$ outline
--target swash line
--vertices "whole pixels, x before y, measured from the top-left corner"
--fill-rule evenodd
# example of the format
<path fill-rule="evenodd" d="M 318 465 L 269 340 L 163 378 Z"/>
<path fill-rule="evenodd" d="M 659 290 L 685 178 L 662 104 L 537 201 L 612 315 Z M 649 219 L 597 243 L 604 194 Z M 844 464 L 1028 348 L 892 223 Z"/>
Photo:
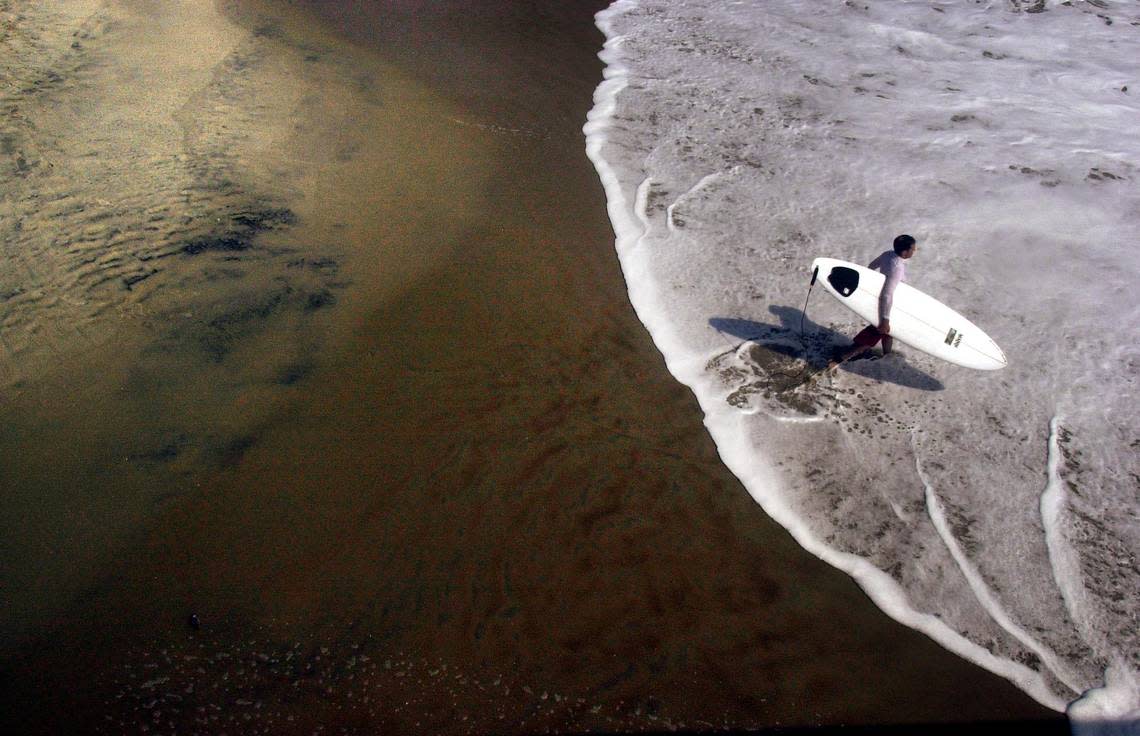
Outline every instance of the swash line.
<path fill-rule="evenodd" d="M 670 233 L 675 233 L 676 229 L 673 216 L 674 208 L 688 197 L 704 188 L 709 184 L 724 175 L 734 173 L 740 168 L 737 166 L 726 172 L 717 171 L 703 177 L 694 185 L 688 190 L 677 197 L 666 209 L 666 221 L 667 227 Z"/>
<path fill-rule="evenodd" d="M 1058 661 L 1054 653 L 1048 649 L 1012 620 L 985 583 L 981 575 L 968 560 L 952 533 L 946 519 L 944 510 L 934 491 L 933 486 L 922 469 L 916 439 L 916 432 L 912 431 L 911 440 L 916 470 L 925 490 L 925 498 L 928 515 L 940 537 L 958 566 L 979 603 L 995 622 L 1038 656 L 1061 681 L 1075 693 L 1080 693 L 1083 689 Z"/>

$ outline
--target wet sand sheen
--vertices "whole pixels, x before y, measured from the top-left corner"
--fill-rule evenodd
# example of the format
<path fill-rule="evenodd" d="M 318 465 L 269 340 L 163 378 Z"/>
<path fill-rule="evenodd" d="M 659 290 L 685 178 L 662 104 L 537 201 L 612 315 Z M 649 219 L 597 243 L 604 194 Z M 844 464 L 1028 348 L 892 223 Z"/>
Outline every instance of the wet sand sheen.
<path fill-rule="evenodd" d="M 153 723 L 311 732 L 317 723 L 357 730 L 484 732 L 935 720 L 1045 716 L 1025 695 L 882 617 L 848 579 L 804 554 L 766 518 L 718 461 L 691 396 L 670 378 L 625 299 L 600 186 L 584 155 L 580 127 L 600 73 L 591 4 L 461 13 L 451 4 L 406 5 L 382 22 L 326 10 L 329 29 L 356 32 L 351 46 L 271 3 L 226 6 L 236 39 L 186 120 L 192 151 L 214 150 L 213 171 L 240 179 L 221 195 L 265 201 L 293 217 L 247 234 L 249 248 L 205 250 L 211 269 L 245 269 L 243 278 L 190 280 L 195 289 L 169 287 L 147 330 L 132 329 L 111 355 L 97 344 L 37 382 L 29 379 L 5 410 L 6 424 L 35 430 L 3 437 L 6 452 L 30 508 L 42 492 L 60 497 L 38 523 L 45 530 L 68 508 L 91 509 L 106 496 L 134 503 L 112 536 L 89 531 L 82 544 L 54 539 L 44 547 L 90 558 L 78 580 L 56 583 L 78 597 L 33 611 L 35 643 L 5 657 L 3 672 L 18 713 L 47 731 L 62 722 Z M 223 242 L 230 230 L 182 236 L 181 243 Z M 202 102 L 229 90 L 228 105 L 213 119 Z M 256 105 L 270 87 L 286 99 L 268 113 Z M 76 426 L 87 440 L 58 461 Z M 111 57 L 127 42 L 113 33 L 101 41 Z M 210 198 L 206 205 L 233 221 L 237 210 Z M 99 377 L 58 397 L 82 373 Z M 207 310 L 208 318 L 173 320 L 186 311 Z M 84 502 L 66 481 L 83 476 Z M 141 21 L 156 8 L 132 4 Z"/>

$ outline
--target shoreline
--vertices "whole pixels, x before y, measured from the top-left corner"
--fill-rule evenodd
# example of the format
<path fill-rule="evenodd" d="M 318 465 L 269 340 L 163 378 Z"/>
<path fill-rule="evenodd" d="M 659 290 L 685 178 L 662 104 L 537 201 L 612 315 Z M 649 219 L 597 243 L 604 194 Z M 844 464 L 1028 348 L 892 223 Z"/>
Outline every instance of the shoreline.
<path fill-rule="evenodd" d="M 725 463 L 743 483 L 763 509 L 795 538 L 805 550 L 854 579 L 879 609 L 898 622 L 928 636 L 948 651 L 1012 682 L 1046 708 L 1065 714 L 1067 701 L 1051 692 L 1041 676 L 1014 657 L 1003 658 L 964 636 L 940 616 L 913 608 L 903 587 L 887 573 L 861 556 L 833 549 L 805 523 L 782 493 L 783 462 L 763 461 L 761 451 L 740 436 L 738 413 L 723 410 L 717 386 L 709 390 L 707 355 L 689 350 L 669 316 L 669 289 L 654 277 L 654 261 L 661 257 L 655 210 L 662 206 L 648 204 L 657 196 L 668 199 L 670 186 L 644 172 L 641 185 L 633 189 L 638 180 L 622 181 L 622 165 L 631 166 L 627 151 L 641 141 L 623 139 L 623 128 L 638 121 L 638 107 L 622 110 L 619 98 L 628 84 L 636 90 L 653 83 L 654 76 L 639 77 L 631 73 L 622 54 L 623 37 L 617 32 L 622 14 L 637 12 L 637 2 L 617 2 L 598 15 L 598 24 L 607 37 L 601 56 L 606 63 L 605 80 L 595 93 L 595 103 L 585 127 L 587 153 L 602 179 L 617 237 L 617 249 L 623 270 L 637 281 L 630 289 L 631 302 L 666 360 L 670 373 L 695 393 L 705 415 L 705 424 Z M 790 472 L 814 470 L 818 467 L 797 457 Z M 781 421 L 817 421 L 814 410 L 801 416 L 781 417 Z M 694 190 L 722 174 L 707 175 Z M 606 159 L 607 154 L 618 157 L 616 163 Z M 782 376 L 780 368 L 764 367 Z M 669 209 L 683 204 L 679 197 Z M 670 214 L 668 228 L 673 228 Z"/>
<path fill-rule="evenodd" d="M 393 21 L 385 31 L 408 44 L 385 59 L 431 92 L 372 77 L 379 99 L 428 99 L 423 127 L 471 133 L 436 170 L 441 181 L 486 164 L 464 206 L 445 231 L 406 215 L 430 199 L 394 189 L 371 200 L 325 179 L 311 190 L 376 204 L 374 223 L 341 227 L 339 280 L 360 284 L 379 243 L 443 241 L 445 257 L 427 263 L 393 292 L 348 285 L 318 312 L 338 339 L 293 380 L 251 392 L 248 377 L 232 398 L 268 407 L 220 443 L 230 454 L 203 468 L 187 450 L 163 462 L 157 476 L 186 471 L 198 486 L 168 501 L 117 546 L 73 606 L 37 633 L 51 651 L 32 645 L 3 665 L 4 676 L 38 699 L 19 716 L 88 720 L 110 714 L 128 723 L 149 722 L 157 708 L 189 726 L 201 708 L 239 724 L 246 714 L 278 732 L 302 732 L 318 724 L 456 732 L 687 728 L 1051 718 L 1049 713 L 1009 685 L 886 618 L 846 576 L 808 555 L 765 516 L 719 460 L 691 394 L 672 379 L 627 301 L 600 184 L 584 153 L 580 129 L 601 71 L 588 12 L 551 5 L 464 26 L 454 7 L 415 17 L 417 36 Z M 258 233 L 255 244 L 299 249 L 291 259 L 319 257 L 287 230 Z M 429 59 L 411 47 L 434 36 L 450 43 L 446 58 Z M 235 370 L 253 359 L 255 348 L 234 348 L 218 365 Z M 314 206 L 283 197 L 313 234 Z M 417 141 L 411 138 L 384 153 L 397 167 Z M 366 28 L 359 18 L 340 18 L 341 30 Z M 378 241 L 376 223 L 386 223 L 396 235 Z M 348 54 L 322 39 L 325 57 Z M 415 257 L 415 248 L 394 251 L 395 261 Z"/>

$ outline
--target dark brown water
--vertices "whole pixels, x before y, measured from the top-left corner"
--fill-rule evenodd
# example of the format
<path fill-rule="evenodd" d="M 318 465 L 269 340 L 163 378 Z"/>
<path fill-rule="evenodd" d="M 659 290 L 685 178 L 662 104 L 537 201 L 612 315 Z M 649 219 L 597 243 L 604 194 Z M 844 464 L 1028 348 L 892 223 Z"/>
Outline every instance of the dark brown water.
<path fill-rule="evenodd" d="M 221 3 L 227 16 L 203 20 L 212 4 L 90 3 L 70 16 L 31 15 L 50 49 L 23 42 L 26 80 L 3 129 L 26 164 L 8 169 L 4 241 L 55 255 L 31 260 L 4 305 L 8 379 L 0 409 L 4 496 L 2 702 L 5 723 L 31 733 L 64 730 L 264 733 L 508 732 L 1043 717 L 1048 714 L 1008 685 L 885 619 L 847 578 L 806 555 L 761 512 L 718 460 L 691 395 L 671 379 L 626 301 L 599 182 L 585 157 L 580 129 L 601 72 L 592 3 Z M 99 266 L 95 277 L 61 276 Z"/>

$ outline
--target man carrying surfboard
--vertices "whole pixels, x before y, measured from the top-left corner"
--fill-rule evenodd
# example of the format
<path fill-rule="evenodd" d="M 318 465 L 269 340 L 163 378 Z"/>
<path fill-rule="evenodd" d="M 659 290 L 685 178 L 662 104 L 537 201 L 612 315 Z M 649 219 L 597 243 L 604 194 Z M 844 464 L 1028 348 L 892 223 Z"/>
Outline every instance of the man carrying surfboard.
<path fill-rule="evenodd" d="M 869 350 L 881 341 L 884 355 L 889 354 L 893 348 L 893 339 L 890 335 L 890 323 L 889 318 L 895 289 L 899 283 L 905 280 L 905 261 L 915 254 L 917 247 L 915 239 L 911 235 L 903 234 L 894 238 L 892 250 L 885 251 L 868 264 L 869 268 L 884 274 L 885 280 L 879 296 L 879 325 L 869 325 L 853 338 L 853 345 L 836 359 L 829 362 L 828 370 L 833 370 L 843 363 Z"/>

